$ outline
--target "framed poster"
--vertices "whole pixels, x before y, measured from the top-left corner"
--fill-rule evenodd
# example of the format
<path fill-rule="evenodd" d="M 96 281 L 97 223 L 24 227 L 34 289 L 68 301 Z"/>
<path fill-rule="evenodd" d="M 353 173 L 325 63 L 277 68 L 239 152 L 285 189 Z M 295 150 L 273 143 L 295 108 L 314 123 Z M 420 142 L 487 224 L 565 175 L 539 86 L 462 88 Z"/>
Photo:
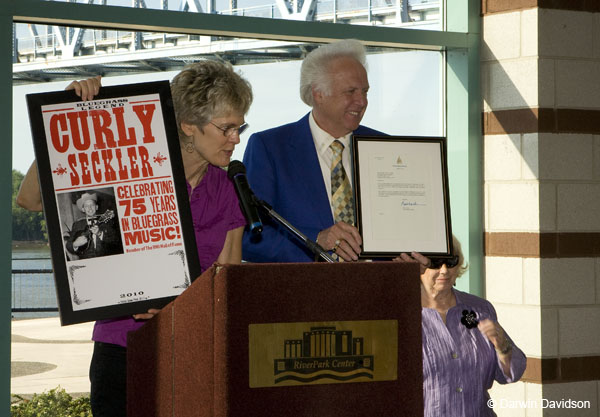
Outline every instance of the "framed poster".
<path fill-rule="evenodd" d="M 200 271 L 174 112 L 168 80 L 103 88 L 92 101 L 83 101 L 72 91 L 29 94 L 27 100 L 53 265 L 60 316 L 62 325 L 123 316 L 145 312 L 150 308 L 161 308 L 188 287 Z"/>
<path fill-rule="evenodd" d="M 415 251 L 432 258 L 451 256 L 453 251 L 447 167 L 446 140 L 441 137 L 415 137 L 369 136 L 354 135 L 352 145 L 354 191 L 357 225 L 363 241 L 362 258 L 396 257 L 402 252 L 410 252 Z"/>

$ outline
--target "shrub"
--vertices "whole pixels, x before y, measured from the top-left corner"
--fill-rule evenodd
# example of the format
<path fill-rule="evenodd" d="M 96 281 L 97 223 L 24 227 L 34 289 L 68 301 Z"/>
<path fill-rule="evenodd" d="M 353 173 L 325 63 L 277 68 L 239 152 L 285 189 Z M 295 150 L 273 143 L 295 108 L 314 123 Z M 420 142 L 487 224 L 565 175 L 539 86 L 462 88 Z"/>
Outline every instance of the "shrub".
<path fill-rule="evenodd" d="M 89 396 L 74 398 L 63 389 L 59 387 L 40 394 L 34 394 L 30 400 L 18 395 L 12 395 L 13 398 L 11 408 L 11 417 L 92 417 L 90 402 Z"/>

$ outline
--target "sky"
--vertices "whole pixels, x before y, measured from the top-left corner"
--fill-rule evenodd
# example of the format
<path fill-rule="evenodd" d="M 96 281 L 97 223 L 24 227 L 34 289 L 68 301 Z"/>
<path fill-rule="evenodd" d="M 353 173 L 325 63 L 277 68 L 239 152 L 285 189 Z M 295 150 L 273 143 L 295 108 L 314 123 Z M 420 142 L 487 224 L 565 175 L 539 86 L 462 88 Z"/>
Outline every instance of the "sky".
<path fill-rule="evenodd" d="M 443 136 L 442 125 L 441 63 L 440 52 L 403 51 L 390 53 L 369 55 L 368 60 L 368 70 L 370 86 L 369 105 L 362 124 L 393 135 L 404 136 Z M 242 160 L 247 141 L 252 133 L 298 120 L 310 110 L 299 98 L 299 83 L 300 61 L 281 62 L 240 66 L 236 67 L 251 83 L 255 99 L 246 118 L 250 126 L 243 136 L 241 143 L 237 146 L 232 159 Z M 64 81 L 48 83 L 17 86 L 13 87 L 13 168 L 25 174 L 34 158 L 34 154 L 26 103 L 26 94 L 63 90 L 70 83 Z M 161 72 L 103 78 L 103 86 L 162 80 L 169 80 L 178 72 Z"/>

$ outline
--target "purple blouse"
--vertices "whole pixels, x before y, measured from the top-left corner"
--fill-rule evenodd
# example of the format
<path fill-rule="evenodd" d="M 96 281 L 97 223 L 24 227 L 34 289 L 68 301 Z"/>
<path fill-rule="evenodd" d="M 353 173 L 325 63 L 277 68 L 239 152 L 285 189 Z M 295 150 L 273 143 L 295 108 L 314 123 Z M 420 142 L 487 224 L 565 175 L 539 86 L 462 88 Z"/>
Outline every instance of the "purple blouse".
<path fill-rule="evenodd" d="M 495 416 L 494 410 L 486 405 L 489 399 L 488 390 L 495 380 L 502 384 L 518 381 L 524 372 L 526 365 L 526 358 L 521 350 L 511 342 L 513 347 L 510 370 L 510 375 L 504 375 L 493 345 L 476 327 L 471 329 L 461 324 L 462 310 L 475 311 L 478 321 L 487 318 L 497 322 L 496 312 L 491 303 L 481 298 L 453 289 L 458 304 L 448 310 L 445 324 L 436 309 L 422 308 L 423 365 L 424 417 L 480 417 Z"/>
<path fill-rule="evenodd" d="M 189 182 L 187 186 L 199 259 L 202 272 L 210 267 L 217 259 L 223 248 L 227 232 L 245 225 L 246 221 L 240 209 L 236 194 L 232 184 L 223 169 L 210 165 L 206 173 L 196 188 L 192 190 Z M 137 321 L 130 317 L 116 319 L 102 320 L 95 323 L 92 340 L 102 342 L 115 344 L 126 347 L 127 333 L 141 327 L 146 322 L 142 320 Z"/>

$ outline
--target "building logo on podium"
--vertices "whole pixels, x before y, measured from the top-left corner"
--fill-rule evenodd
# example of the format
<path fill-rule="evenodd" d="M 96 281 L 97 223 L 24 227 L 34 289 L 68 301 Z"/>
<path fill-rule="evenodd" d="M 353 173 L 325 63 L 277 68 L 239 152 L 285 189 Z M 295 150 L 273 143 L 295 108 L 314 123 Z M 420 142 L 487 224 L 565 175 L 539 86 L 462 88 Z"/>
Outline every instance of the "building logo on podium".
<path fill-rule="evenodd" d="M 274 378 L 275 385 L 284 381 L 294 381 L 305 383 L 323 379 L 328 379 L 338 381 L 349 381 L 365 377 L 373 380 L 374 364 L 374 355 L 364 355 L 364 337 L 353 337 L 352 330 L 337 330 L 335 326 L 330 327 L 311 327 L 309 331 L 304 331 L 302 339 L 287 339 L 284 343 L 284 357 L 274 360 Z"/>
<path fill-rule="evenodd" d="M 320 384 L 359 383 L 396 380 L 398 368 L 398 320 L 364 320 L 357 321 L 300 322 L 249 324 L 249 384 L 251 388 L 292 386 Z"/>

